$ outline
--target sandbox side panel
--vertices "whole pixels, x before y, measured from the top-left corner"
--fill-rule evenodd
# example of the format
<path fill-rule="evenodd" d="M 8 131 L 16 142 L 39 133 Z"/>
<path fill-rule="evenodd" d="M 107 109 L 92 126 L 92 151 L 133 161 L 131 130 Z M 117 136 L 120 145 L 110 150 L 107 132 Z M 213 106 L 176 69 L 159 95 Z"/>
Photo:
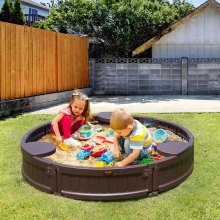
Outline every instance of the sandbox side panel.
<path fill-rule="evenodd" d="M 45 160 L 41 161 L 43 159 L 35 157 L 30 157 L 27 155 L 23 153 L 22 173 L 22 174 L 27 181 L 28 182 L 33 186 L 36 188 L 48 193 L 52 193 L 56 192 L 57 185 L 56 180 L 57 180 L 56 175 L 56 170 L 54 166 L 50 163 Z"/>
<path fill-rule="evenodd" d="M 136 168 L 128 170 L 125 172 L 122 170 L 114 170 L 86 169 L 78 169 L 63 167 L 59 167 L 57 174 L 57 190 L 59 194 L 69 197 L 77 199 L 92 200 L 113 200 L 133 198 L 149 195 L 147 194 L 152 191 L 152 169 L 141 167 Z"/>
<path fill-rule="evenodd" d="M 194 152 L 193 146 L 186 151 L 182 154 L 177 157 L 178 156 L 171 156 L 164 159 L 166 160 L 157 163 L 156 167 L 154 168 L 153 181 L 153 190 L 157 191 L 158 190 L 160 192 L 165 191 L 174 187 L 181 183 L 192 173 L 194 164 Z"/>

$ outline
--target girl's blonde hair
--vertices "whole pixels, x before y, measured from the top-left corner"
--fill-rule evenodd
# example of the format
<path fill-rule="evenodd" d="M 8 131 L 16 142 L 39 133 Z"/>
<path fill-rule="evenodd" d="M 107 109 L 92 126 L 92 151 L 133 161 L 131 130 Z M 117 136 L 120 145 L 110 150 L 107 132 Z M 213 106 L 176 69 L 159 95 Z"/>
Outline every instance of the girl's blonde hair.
<path fill-rule="evenodd" d="M 93 118 L 92 117 L 90 107 L 90 100 L 87 95 L 83 94 L 84 93 L 77 91 L 79 90 L 74 90 L 70 98 L 69 105 L 68 107 L 70 107 L 72 116 L 73 116 L 72 110 L 71 108 L 71 104 L 74 102 L 75 98 L 76 98 L 80 100 L 85 101 L 85 105 L 84 110 L 82 113 L 82 114 L 85 118 L 85 123 L 89 121 L 89 120 Z"/>
<path fill-rule="evenodd" d="M 126 109 L 120 108 L 118 108 L 114 110 L 111 116 L 110 121 L 110 128 L 112 128 L 114 130 L 122 130 L 126 129 L 129 125 L 132 125 L 134 121 L 133 116 L 133 115 L 125 110 Z"/>

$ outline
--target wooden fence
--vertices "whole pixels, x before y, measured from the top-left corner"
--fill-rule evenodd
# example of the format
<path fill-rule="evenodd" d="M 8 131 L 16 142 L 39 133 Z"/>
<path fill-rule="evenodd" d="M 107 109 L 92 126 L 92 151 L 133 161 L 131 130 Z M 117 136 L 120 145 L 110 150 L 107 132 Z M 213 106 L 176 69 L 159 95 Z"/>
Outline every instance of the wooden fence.
<path fill-rule="evenodd" d="M 0 100 L 7 100 L 31 96 L 74 89 L 75 88 L 82 88 L 88 86 L 88 39 L 80 37 L 37 29 L 23 26 L 0 22 Z"/>

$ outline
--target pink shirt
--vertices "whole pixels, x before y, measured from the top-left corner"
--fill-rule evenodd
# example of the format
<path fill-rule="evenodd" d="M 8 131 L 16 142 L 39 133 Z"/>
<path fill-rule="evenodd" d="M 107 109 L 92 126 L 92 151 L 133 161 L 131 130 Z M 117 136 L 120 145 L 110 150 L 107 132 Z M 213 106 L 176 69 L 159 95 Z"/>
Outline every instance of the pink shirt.
<path fill-rule="evenodd" d="M 85 118 L 85 117 L 81 115 L 79 116 L 77 116 L 74 121 L 73 119 L 71 125 L 72 123 L 72 125 L 76 123 L 76 122 L 81 120 L 81 122 L 82 120 L 84 124 Z M 67 108 L 63 109 L 59 112 L 64 114 L 70 116 L 71 116 L 71 112 L 70 108 Z"/>

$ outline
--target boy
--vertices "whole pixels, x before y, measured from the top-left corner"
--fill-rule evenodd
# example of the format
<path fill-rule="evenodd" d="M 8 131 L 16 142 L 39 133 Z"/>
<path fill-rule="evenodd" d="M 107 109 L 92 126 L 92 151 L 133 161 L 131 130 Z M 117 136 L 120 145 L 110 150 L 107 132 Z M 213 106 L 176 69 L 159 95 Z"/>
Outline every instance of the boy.
<path fill-rule="evenodd" d="M 118 109 L 114 110 L 111 116 L 110 121 L 110 127 L 115 131 L 114 140 L 114 156 L 115 158 L 119 158 L 121 154 L 120 149 L 119 143 L 119 139 L 120 137 L 124 137 L 125 138 L 124 147 L 126 158 L 123 160 L 114 165 L 118 167 L 125 166 L 131 163 L 133 164 L 137 164 L 139 158 L 139 160 L 150 156 L 150 154 L 148 150 L 152 145 L 153 141 L 152 137 L 148 129 L 138 121 L 133 119 L 133 118 L 132 114 L 121 108 L 116 108 Z"/>

